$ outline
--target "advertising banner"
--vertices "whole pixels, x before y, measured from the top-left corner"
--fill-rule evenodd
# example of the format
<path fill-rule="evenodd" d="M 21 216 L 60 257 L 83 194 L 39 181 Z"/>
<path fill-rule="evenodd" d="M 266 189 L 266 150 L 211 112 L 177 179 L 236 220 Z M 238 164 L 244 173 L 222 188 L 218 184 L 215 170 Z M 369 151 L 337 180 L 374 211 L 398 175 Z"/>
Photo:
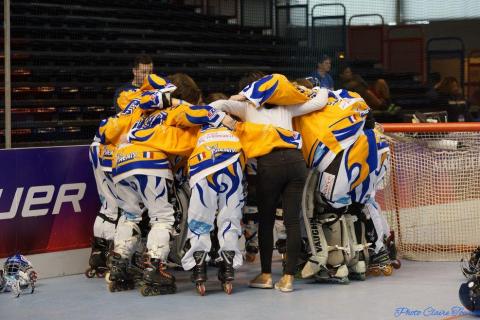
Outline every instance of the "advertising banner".
<path fill-rule="evenodd" d="M 88 157 L 88 146 L 71 146 L 69 147 L 31 148 L 22 149 L 0 150 L 0 258 L 8 256 L 18 252 L 22 254 L 32 254 L 89 247 L 93 223 L 100 206 L 100 203 L 91 166 Z"/>

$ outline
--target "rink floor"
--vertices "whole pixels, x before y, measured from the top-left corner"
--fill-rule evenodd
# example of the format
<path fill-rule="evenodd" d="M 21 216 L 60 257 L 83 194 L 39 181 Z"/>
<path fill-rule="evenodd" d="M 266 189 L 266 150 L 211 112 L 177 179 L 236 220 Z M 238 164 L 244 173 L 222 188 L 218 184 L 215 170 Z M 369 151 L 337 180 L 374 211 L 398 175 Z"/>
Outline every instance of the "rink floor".
<path fill-rule="evenodd" d="M 216 280 L 216 269 L 210 267 L 209 274 L 210 279 L 207 285 L 207 295 L 203 297 L 198 296 L 189 280 L 189 272 L 175 272 L 177 279 L 178 293 L 173 295 L 149 297 L 142 297 L 138 290 L 115 293 L 108 292 L 103 279 L 87 279 L 82 275 L 78 275 L 40 280 L 36 291 L 33 295 L 26 294 L 15 300 L 9 293 L 0 294 L 0 319 L 30 320 L 57 319 L 75 320 L 79 319 L 100 320 L 147 319 L 183 320 L 190 319 L 214 320 L 219 319 L 265 320 L 292 319 L 298 320 L 315 319 L 475 319 L 471 315 L 453 316 L 444 314 L 439 316 L 432 315 L 433 310 L 447 312 L 461 306 L 458 297 L 458 288 L 464 279 L 460 271 L 459 263 L 445 262 L 415 262 L 402 260 L 403 266 L 390 277 L 369 277 L 365 282 L 352 282 L 348 285 L 333 285 L 317 284 L 302 280 L 296 282 L 296 291 L 292 293 L 281 293 L 275 290 L 249 289 L 247 283 L 259 270 L 259 263 L 245 265 L 238 271 L 234 291 L 230 297 L 224 294 Z M 280 264 L 277 258 L 275 265 L 275 279 L 279 278 Z M 404 311 L 400 314 L 395 314 L 400 310 Z M 410 314 L 406 315 L 407 307 Z"/>

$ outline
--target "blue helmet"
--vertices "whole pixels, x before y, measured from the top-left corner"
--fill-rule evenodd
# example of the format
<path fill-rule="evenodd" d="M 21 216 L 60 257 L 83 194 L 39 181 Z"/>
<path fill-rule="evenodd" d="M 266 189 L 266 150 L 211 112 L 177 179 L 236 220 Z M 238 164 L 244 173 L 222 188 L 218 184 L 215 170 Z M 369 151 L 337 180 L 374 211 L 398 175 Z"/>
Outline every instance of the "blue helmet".
<path fill-rule="evenodd" d="M 466 259 L 462 259 L 462 272 L 467 279 L 478 276 L 480 277 L 480 247 L 477 247 L 471 254 L 468 260 Z"/>
<path fill-rule="evenodd" d="M 469 280 L 468 282 L 464 283 L 460 286 L 459 293 L 459 298 L 463 306 L 468 310 L 474 313 L 475 315 L 480 316 L 480 278 L 474 277 Z"/>
<path fill-rule="evenodd" d="M 22 255 L 17 253 L 13 256 L 7 258 L 4 264 L 4 268 L 5 276 L 14 278 L 18 275 L 19 271 L 25 272 L 30 269 L 32 268 L 32 266 L 30 262 Z"/>

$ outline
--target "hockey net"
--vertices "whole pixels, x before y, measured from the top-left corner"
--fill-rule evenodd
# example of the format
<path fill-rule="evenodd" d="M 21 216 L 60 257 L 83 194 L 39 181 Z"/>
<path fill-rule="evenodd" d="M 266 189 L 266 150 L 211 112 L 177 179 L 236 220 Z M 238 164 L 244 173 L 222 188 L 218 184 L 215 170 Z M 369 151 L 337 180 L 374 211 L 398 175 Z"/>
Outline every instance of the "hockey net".
<path fill-rule="evenodd" d="M 383 191 L 379 192 L 377 198 L 395 235 L 400 257 L 408 259 L 426 261 L 458 261 L 480 245 L 480 124 L 472 123 L 403 124 L 384 124 L 385 134 L 391 138 L 390 145 L 391 150 L 390 165 Z"/>

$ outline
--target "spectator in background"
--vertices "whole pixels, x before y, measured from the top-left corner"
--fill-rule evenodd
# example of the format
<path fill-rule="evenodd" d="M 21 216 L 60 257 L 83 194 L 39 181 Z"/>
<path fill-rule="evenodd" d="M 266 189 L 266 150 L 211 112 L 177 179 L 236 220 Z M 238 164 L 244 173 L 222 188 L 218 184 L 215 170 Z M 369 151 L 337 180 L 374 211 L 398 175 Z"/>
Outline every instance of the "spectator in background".
<path fill-rule="evenodd" d="M 430 73 L 428 79 L 428 85 L 429 89 L 426 94 L 427 98 L 431 101 L 433 101 L 437 99 L 438 98 L 438 94 L 436 90 L 436 89 L 439 85 L 442 79 L 440 73 L 436 72 L 432 73 Z"/>
<path fill-rule="evenodd" d="M 470 109 L 469 108 L 469 113 L 471 117 L 471 121 L 480 121 L 480 89 L 476 89 L 472 94 L 469 101 Z"/>
<path fill-rule="evenodd" d="M 381 78 L 376 80 L 371 88 L 370 88 L 373 94 L 380 100 L 381 104 L 387 107 L 388 108 L 391 104 L 391 99 L 389 86 L 385 79 Z"/>
<path fill-rule="evenodd" d="M 340 80 L 339 87 L 347 90 L 356 92 L 361 95 L 368 105 L 374 110 L 379 110 L 392 111 L 388 109 L 391 105 L 390 91 L 387 82 L 383 79 L 377 79 L 371 89 L 366 81 L 359 75 L 353 73 L 351 67 L 346 65 L 341 68 L 339 78 Z"/>
<path fill-rule="evenodd" d="M 138 89 L 142 84 L 145 77 L 149 74 L 153 73 L 153 63 L 152 58 L 148 55 L 144 54 L 137 56 L 134 60 L 132 71 L 133 75 L 133 80 L 123 85 L 116 90 L 113 101 L 113 105 L 115 106 L 116 112 L 119 112 L 120 110 L 117 100 L 121 93 L 127 91 L 132 91 Z"/>
<path fill-rule="evenodd" d="M 331 69 L 332 60 L 331 59 L 328 55 L 323 55 L 317 65 L 317 69 L 313 74 L 312 72 L 311 78 L 313 79 L 314 85 L 332 90 L 333 90 L 334 84 L 333 80 L 329 73 Z"/>
<path fill-rule="evenodd" d="M 437 94 L 437 98 L 432 101 L 432 105 L 437 109 L 441 111 L 443 110 L 447 111 L 448 115 L 448 122 L 469 121 L 471 120 L 471 117 L 467 111 L 468 109 L 467 103 L 462 94 L 460 86 L 458 80 L 454 77 L 448 76 L 443 79 L 435 88 Z"/>

